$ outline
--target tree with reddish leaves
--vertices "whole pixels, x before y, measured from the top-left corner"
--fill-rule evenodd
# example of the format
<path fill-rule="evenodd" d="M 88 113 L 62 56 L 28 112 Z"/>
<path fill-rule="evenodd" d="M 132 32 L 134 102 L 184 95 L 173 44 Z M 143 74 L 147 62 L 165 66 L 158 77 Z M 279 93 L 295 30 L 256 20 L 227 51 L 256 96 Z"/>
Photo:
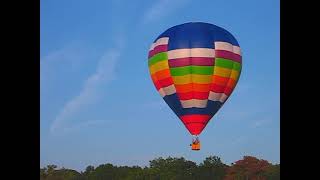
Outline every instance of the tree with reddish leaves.
<path fill-rule="evenodd" d="M 265 160 L 261 160 L 251 156 L 244 156 L 243 160 L 239 160 L 232 164 L 227 170 L 227 174 L 224 179 L 225 180 L 267 180 L 267 179 L 265 175 L 266 171 L 272 166 L 272 164 Z"/>

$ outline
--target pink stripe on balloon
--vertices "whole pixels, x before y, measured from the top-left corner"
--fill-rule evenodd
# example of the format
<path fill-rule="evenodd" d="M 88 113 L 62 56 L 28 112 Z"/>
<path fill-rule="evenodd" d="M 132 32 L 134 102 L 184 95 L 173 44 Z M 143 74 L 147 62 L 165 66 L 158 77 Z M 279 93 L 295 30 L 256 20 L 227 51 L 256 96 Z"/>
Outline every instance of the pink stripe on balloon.
<path fill-rule="evenodd" d="M 168 45 L 166 44 L 164 45 L 159 45 L 155 47 L 154 48 L 153 50 L 149 51 L 149 53 L 148 58 L 149 58 L 155 55 L 156 54 L 160 53 L 161 52 L 166 52 L 168 48 Z"/>
<path fill-rule="evenodd" d="M 154 50 L 150 50 L 148 55 L 148 59 L 154 55 Z"/>
<path fill-rule="evenodd" d="M 241 63 L 242 59 L 241 61 L 242 57 L 241 56 L 232 52 L 224 50 L 215 50 L 215 57 L 218 58 L 223 58 L 228 59 Z"/>
<path fill-rule="evenodd" d="M 158 45 L 160 46 L 156 46 L 154 49 L 154 54 L 157 54 L 158 53 L 167 51 L 168 47 L 167 45 Z"/>
<path fill-rule="evenodd" d="M 214 58 L 208 57 L 210 58 L 204 57 L 189 57 L 185 58 L 181 58 L 173 59 L 169 59 L 169 67 L 179 67 L 192 65 L 203 66 L 213 66 L 214 64 Z"/>

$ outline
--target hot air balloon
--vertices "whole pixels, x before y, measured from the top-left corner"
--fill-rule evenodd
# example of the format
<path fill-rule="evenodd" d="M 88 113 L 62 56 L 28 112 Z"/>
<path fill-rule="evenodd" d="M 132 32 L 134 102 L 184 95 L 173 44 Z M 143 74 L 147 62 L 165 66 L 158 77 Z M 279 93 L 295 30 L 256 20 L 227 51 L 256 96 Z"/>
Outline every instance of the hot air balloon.
<path fill-rule="evenodd" d="M 241 50 L 237 41 L 231 33 L 222 28 L 212 24 L 200 22 L 186 23 L 169 28 L 154 40 L 149 50 L 148 59 L 148 65 L 151 78 L 158 92 L 171 109 L 176 114 L 193 137 L 192 144 L 192 150 L 200 150 L 200 142 L 198 137 L 211 119 L 229 98 L 237 83 L 241 72 L 242 62 Z"/>

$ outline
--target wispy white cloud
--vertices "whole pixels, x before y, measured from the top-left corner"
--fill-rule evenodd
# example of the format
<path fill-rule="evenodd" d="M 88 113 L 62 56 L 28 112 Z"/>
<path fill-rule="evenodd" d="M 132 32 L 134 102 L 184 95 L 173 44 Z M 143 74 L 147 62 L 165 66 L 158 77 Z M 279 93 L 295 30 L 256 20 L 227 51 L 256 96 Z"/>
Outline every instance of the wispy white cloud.
<path fill-rule="evenodd" d="M 84 65 L 85 60 L 91 55 L 87 53 L 89 51 L 85 51 L 86 47 L 83 46 L 81 42 L 73 42 L 61 48 L 53 51 L 44 56 L 41 57 L 40 64 L 40 80 L 41 84 L 44 83 L 47 85 L 48 81 L 55 76 L 56 76 L 57 72 L 67 67 L 69 72 L 72 73 L 79 70 L 82 65 Z"/>
<path fill-rule="evenodd" d="M 73 118 L 76 114 L 85 108 L 95 103 L 100 95 L 99 88 L 101 85 L 105 85 L 111 81 L 115 78 L 115 68 L 119 58 L 121 54 L 121 50 L 123 43 L 123 39 L 120 38 L 120 41 L 116 44 L 115 48 L 107 50 L 101 57 L 98 62 L 95 72 L 85 80 L 83 87 L 77 96 L 68 101 L 62 109 L 58 114 L 51 125 L 50 130 L 51 133 L 55 133 L 59 131 L 61 132 L 67 129 L 70 130 L 70 128 L 75 127 L 86 125 L 90 125 L 92 122 L 85 122 L 81 124 L 79 122 L 73 125 L 67 122 Z"/>
<path fill-rule="evenodd" d="M 158 20 L 164 17 L 169 15 L 171 13 L 186 4 L 189 0 L 157 0 L 144 14 L 143 19 L 143 23 L 147 23 Z"/>
<path fill-rule="evenodd" d="M 258 128 L 263 126 L 269 123 L 271 121 L 268 119 L 262 119 L 254 121 L 251 125 L 253 128 Z"/>
<path fill-rule="evenodd" d="M 67 126 L 62 129 L 61 130 L 60 132 L 64 133 L 68 133 L 84 129 L 87 129 L 88 127 L 97 126 L 108 123 L 111 121 L 103 120 L 87 120 L 89 121 L 82 122 L 76 123 L 78 124 L 74 124 L 71 126 Z"/>

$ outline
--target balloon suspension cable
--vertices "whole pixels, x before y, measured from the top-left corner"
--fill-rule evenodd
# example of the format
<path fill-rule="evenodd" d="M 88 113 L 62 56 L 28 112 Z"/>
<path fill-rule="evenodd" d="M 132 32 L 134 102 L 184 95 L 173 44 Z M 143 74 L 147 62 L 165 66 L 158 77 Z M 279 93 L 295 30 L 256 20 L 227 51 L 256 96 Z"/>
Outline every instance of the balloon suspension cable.
<path fill-rule="evenodd" d="M 198 135 L 192 135 L 193 137 L 192 136 L 192 141 L 193 143 L 197 143 L 200 142 L 199 137 Z"/>
<path fill-rule="evenodd" d="M 199 138 L 199 136 L 197 135 L 192 135 L 194 139 Z"/>

